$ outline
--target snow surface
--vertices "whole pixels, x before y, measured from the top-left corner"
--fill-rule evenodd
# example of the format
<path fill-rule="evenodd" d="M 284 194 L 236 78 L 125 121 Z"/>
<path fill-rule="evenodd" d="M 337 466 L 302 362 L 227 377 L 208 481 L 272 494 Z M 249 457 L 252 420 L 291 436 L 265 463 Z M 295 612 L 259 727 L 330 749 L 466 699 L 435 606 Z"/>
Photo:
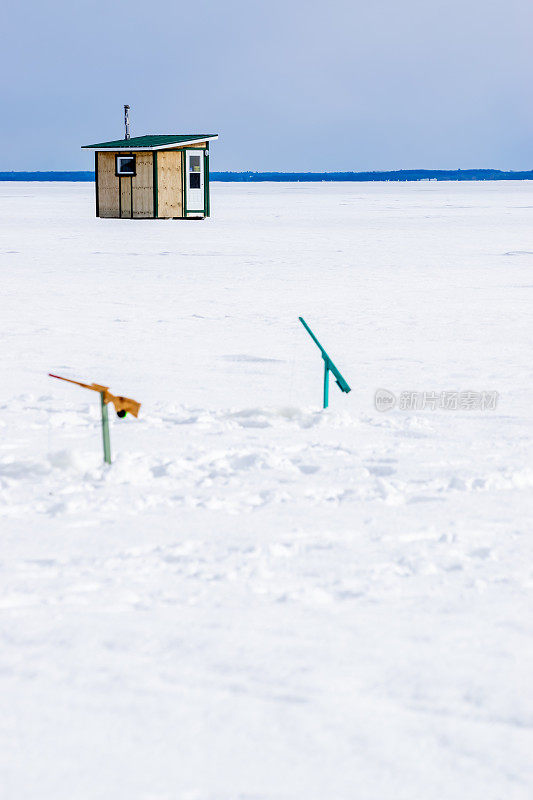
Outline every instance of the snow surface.
<path fill-rule="evenodd" d="M 201 222 L 95 220 L 92 184 L 0 184 L 2 391 L 0 422 L 0 692 L 0 795 L 5 800 L 511 800 L 533 797 L 532 604 L 532 392 L 533 186 L 530 182 L 427 184 L 214 184 L 212 219 Z M 372 399 L 377 388 L 400 391 L 498 391 L 496 410 L 375 411 Z M 143 403 L 139 419 L 112 420 L 113 466 L 102 466 L 98 396 L 47 377 L 48 371 L 103 384 Z M 322 366 L 319 352 L 297 321 L 304 315 L 353 388 L 344 396 L 332 382 L 330 410 L 321 412 Z"/>

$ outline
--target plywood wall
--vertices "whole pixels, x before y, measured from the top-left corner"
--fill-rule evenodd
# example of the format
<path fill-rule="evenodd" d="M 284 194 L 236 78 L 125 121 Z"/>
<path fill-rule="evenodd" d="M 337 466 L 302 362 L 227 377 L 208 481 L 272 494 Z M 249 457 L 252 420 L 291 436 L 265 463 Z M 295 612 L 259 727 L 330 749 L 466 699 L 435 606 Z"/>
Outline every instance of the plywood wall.
<path fill-rule="evenodd" d="M 166 151 L 162 150 L 157 153 L 158 199 L 158 217 L 179 217 L 183 216 L 182 178 L 182 155 L 181 151 Z"/>
<path fill-rule="evenodd" d="M 121 218 L 132 218 L 132 177 L 120 177 L 120 214 Z"/>
<path fill-rule="evenodd" d="M 133 207 L 133 218 L 150 218 L 154 216 L 154 198 L 153 175 L 153 152 L 136 152 L 136 176 L 132 177 Z"/>
<path fill-rule="evenodd" d="M 154 218 L 154 176 L 153 172 L 154 152 L 136 152 L 136 176 L 118 178 L 115 174 L 115 152 L 98 152 L 98 185 L 99 217 Z M 183 217 L 182 158 L 183 149 L 204 149 L 206 142 L 199 142 L 181 149 L 157 151 L 157 217 Z"/>
<path fill-rule="evenodd" d="M 119 178 L 115 176 L 115 154 L 98 152 L 98 183 L 99 217 L 120 217 L 119 192 Z"/>

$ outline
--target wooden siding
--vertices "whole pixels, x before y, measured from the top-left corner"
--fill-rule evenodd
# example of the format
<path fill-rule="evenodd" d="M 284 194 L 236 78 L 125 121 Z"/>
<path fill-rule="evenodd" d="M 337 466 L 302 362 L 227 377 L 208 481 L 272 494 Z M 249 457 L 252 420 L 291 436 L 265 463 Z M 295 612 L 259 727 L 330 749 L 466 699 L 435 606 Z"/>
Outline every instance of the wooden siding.
<path fill-rule="evenodd" d="M 132 177 L 133 207 L 133 218 L 152 218 L 154 214 L 153 164 L 153 153 L 149 152 L 138 152 L 136 155 L 136 176 Z"/>
<path fill-rule="evenodd" d="M 132 218 L 132 177 L 120 177 L 120 214 L 121 218 Z"/>
<path fill-rule="evenodd" d="M 119 178 L 115 176 L 115 153 L 104 153 L 100 152 L 98 155 L 98 205 L 100 217 L 120 217 L 119 196 Z"/>
<path fill-rule="evenodd" d="M 171 148 L 173 149 L 161 150 L 157 153 L 168 152 L 175 152 L 179 151 L 180 152 L 185 150 L 194 149 L 206 149 L 207 142 L 199 142 L 181 147 Z"/>
<path fill-rule="evenodd" d="M 158 188 L 158 217 L 182 217 L 183 213 L 181 151 L 163 151 L 158 151 L 157 158 Z"/>
<path fill-rule="evenodd" d="M 136 152 L 136 176 L 119 178 L 115 174 L 115 156 L 118 151 L 98 153 L 98 170 L 97 203 L 100 217 L 147 218 L 154 218 L 154 179 L 153 168 L 154 154 L 150 152 Z M 157 151 L 157 183 L 158 217 L 168 218 L 173 217 L 183 217 L 182 152 L 189 149 L 205 149 L 207 142 L 199 142 L 180 148 Z"/>

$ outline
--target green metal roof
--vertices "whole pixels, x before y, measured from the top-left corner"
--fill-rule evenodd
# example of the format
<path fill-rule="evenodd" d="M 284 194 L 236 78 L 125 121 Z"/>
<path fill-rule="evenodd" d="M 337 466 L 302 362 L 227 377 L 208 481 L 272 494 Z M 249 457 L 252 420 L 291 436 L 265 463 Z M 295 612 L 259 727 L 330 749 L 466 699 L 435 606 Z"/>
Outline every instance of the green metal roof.
<path fill-rule="evenodd" d="M 97 149 L 104 148 L 125 150 L 129 148 L 154 149 L 175 145 L 178 146 L 185 143 L 201 141 L 217 138 L 218 134 L 170 134 L 168 135 L 149 135 L 134 137 L 127 139 L 123 139 L 82 146 L 82 148 L 91 149 Z"/>

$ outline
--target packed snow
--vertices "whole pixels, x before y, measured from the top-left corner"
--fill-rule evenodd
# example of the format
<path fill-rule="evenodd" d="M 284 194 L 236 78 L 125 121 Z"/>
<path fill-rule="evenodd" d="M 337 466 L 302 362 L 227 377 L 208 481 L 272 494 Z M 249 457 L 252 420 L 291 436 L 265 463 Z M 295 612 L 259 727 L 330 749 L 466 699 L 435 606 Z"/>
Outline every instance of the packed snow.
<path fill-rule="evenodd" d="M 528 800 L 533 796 L 532 589 L 532 393 L 533 185 L 529 182 L 419 184 L 213 184 L 212 218 L 202 221 L 96 220 L 92 184 L 0 183 L 2 390 L 0 406 L 0 779 L 2 800 L 471 800 Z M 139 419 L 111 417 L 112 466 L 102 464 L 99 395 L 47 377 L 48 372 L 99 384 L 142 403 Z M 319 351 L 297 320 L 303 315 L 353 389 L 347 396 L 331 382 L 329 410 L 321 410 L 323 366 Z M 378 389 L 394 393 L 395 408 L 379 412 L 373 400 Z"/>

